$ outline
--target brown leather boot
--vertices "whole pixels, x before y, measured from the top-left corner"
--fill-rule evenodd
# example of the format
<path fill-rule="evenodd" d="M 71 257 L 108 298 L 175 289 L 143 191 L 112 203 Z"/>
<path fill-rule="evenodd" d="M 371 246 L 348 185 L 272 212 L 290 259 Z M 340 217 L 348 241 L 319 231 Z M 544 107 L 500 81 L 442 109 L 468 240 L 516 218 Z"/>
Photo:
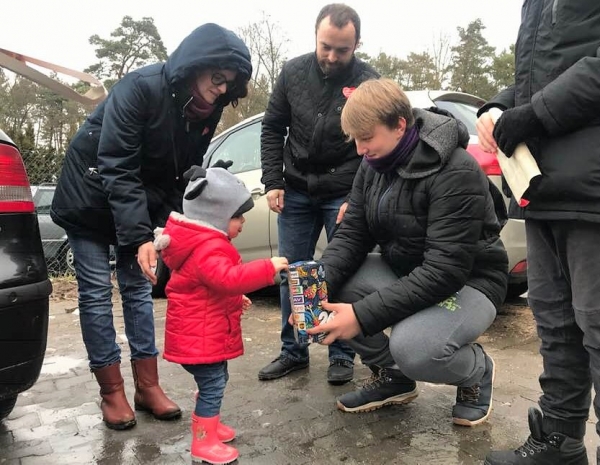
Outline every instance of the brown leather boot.
<path fill-rule="evenodd" d="M 135 415 L 129 404 L 125 395 L 124 386 L 124 382 L 120 370 L 120 361 L 111 365 L 98 369 L 92 370 L 100 387 L 100 394 L 102 398 L 100 407 L 103 415 L 103 420 L 108 428 L 119 430 L 129 429 L 136 425 Z"/>
<path fill-rule="evenodd" d="M 181 417 L 181 411 L 179 407 L 167 397 L 158 383 L 157 357 L 142 359 L 132 361 L 132 367 L 135 384 L 135 389 L 134 404 L 136 410 L 151 412 L 155 418 L 159 420 L 173 420 Z"/>

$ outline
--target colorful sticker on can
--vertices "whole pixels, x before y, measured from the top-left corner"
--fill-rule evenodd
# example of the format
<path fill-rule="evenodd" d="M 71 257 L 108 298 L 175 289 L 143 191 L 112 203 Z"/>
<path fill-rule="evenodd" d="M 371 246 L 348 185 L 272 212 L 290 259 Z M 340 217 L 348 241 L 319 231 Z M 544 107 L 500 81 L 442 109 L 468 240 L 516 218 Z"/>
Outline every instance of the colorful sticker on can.
<path fill-rule="evenodd" d="M 324 322 L 330 318 L 329 312 L 323 309 L 321 304 L 323 300 L 327 300 L 327 287 L 325 279 L 324 265 L 316 260 L 295 262 L 289 265 L 289 282 L 292 283 L 292 276 L 299 281 L 290 287 L 290 299 L 293 317 L 295 338 L 298 343 L 322 342 L 326 334 L 322 333 L 315 335 L 310 335 L 306 333 L 307 329 L 315 327 Z"/>

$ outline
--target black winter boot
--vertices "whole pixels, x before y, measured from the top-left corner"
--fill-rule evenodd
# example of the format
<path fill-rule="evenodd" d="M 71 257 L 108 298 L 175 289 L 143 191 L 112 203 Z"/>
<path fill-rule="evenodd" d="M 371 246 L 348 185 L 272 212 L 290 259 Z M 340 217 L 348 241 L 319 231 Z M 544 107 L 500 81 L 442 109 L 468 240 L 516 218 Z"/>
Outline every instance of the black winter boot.
<path fill-rule="evenodd" d="M 492 407 L 493 384 L 495 373 L 495 365 L 493 360 L 489 355 L 485 354 L 485 359 L 486 367 L 482 378 L 479 383 L 468 387 L 457 387 L 456 403 L 452 409 L 453 423 L 463 426 L 475 426 L 485 421 L 490 415 Z"/>
<path fill-rule="evenodd" d="M 352 413 L 372 411 L 391 404 L 404 404 L 410 402 L 416 398 L 418 394 L 416 383 L 408 378 L 399 370 L 388 368 L 370 367 L 373 372 L 372 377 L 360 388 L 352 392 L 347 393 L 338 398 L 337 403 L 338 408 L 343 411 Z"/>
<path fill-rule="evenodd" d="M 512 451 L 498 451 L 489 453 L 486 457 L 484 464 L 489 465 L 588 465 L 588 461 L 586 449 L 582 440 L 577 440 L 560 433 L 544 434 L 542 428 L 543 416 L 541 411 L 531 406 L 528 413 L 529 426 L 531 434 L 523 445 Z"/>

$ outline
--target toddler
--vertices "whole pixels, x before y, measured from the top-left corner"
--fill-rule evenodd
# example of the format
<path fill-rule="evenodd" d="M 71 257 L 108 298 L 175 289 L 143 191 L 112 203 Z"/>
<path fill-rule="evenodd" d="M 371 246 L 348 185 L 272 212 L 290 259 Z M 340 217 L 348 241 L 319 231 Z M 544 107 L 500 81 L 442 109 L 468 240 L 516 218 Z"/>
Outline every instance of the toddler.
<path fill-rule="evenodd" d="M 227 361 L 243 354 L 241 314 L 251 303 L 245 294 L 273 284 L 275 275 L 288 267 L 287 258 L 276 257 L 243 263 L 231 240 L 242 232 L 245 213 L 254 206 L 251 194 L 240 180 L 223 168 L 203 168 L 194 166 L 184 174 L 189 181 L 184 194 L 183 214 L 172 212 L 164 229 L 156 231 L 155 245 L 165 263 L 171 269 L 171 277 L 165 289 L 168 301 L 166 318 L 164 359 L 181 364 L 194 378 L 199 390 L 192 419 L 192 437 L 191 454 L 193 460 L 217 464 L 228 463 L 238 459 L 238 449 L 224 443 L 234 440 L 236 432 L 220 422 L 220 409 L 228 377 Z"/>

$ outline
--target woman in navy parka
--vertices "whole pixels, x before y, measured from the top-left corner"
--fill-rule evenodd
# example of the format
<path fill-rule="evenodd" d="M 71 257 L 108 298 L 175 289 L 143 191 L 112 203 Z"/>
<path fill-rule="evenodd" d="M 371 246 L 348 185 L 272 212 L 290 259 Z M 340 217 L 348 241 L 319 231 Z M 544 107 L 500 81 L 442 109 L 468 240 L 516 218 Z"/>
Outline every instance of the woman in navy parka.
<path fill-rule="evenodd" d="M 117 279 L 122 299 L 126 339 L 130 347 L 135 389 L 135 410 L 146 410 L 162 421 L 181 417 L 180 408 L 166 397 L 158 383 L 157 362 L 151 284 L 156 282 L 157 254 L 153 245 L 153 229 L 164 225 L 171 210 L 180 212 L 185 184 L 182 173 L 193 165 L 200 165 L 224 109 L 228 104 L 237 105 L 238 99 L 247 96 L 247 84 L 252 72 L 250 53 L 243 41 L 232 32 L 215 24 L 205 24 L 193 31 L 163 63 L 152 64 L 127 74 L 111 90 L 106 100 L 93 111 L 74 137 L 67 151 L 51 210 L 52 220 L 65 229 L 74 255 L 78 286 L 80 321 L 90 367 L 100 386 L 102 418 L 111 429 L 128 429 L 136 424 L 135 416 L 125 396 L 120 367 L 121 354 L 113 321 L 111 271 L 109 261 L 110 244 L 115 246 Z"/>

